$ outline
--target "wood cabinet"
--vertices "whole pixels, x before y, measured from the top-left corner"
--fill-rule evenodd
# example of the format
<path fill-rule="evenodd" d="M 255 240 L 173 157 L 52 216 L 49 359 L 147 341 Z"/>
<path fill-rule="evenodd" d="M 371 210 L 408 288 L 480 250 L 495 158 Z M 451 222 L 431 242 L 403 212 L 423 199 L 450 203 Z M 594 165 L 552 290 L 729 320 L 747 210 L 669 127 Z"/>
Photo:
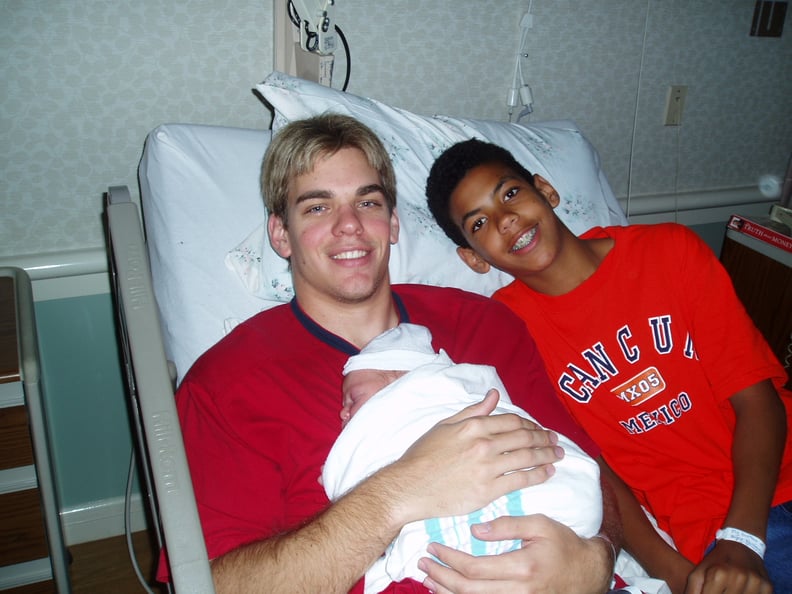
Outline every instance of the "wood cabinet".
<path fill-rule="evenodd" d="M 31 284 L 25 272 L 16 268 L 0 268 L 0 590 L 21 594 L 70 592 L 66 549 L 63 540 L 46 428 L 46 419 L 43 403 Z"/>
<path fill-rule="evenodd" d="M 731 277 L 736 291 L 751 318 L 767 340 L 773 351 L 782 363 L 786 362 L 788 378 L 792 373 L 790 366 L 792 362 L 792 253 L 734 230 L 728 228 L 721 253 L 721 261 Z"/>

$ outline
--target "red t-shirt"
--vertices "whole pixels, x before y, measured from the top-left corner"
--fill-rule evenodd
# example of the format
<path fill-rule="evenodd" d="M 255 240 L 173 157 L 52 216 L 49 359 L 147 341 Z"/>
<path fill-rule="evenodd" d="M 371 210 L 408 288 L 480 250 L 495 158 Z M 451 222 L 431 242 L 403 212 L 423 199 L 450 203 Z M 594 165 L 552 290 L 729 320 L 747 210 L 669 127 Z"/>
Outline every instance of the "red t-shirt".
<path fill-rule="evenodd" d="M 293 303 L 265 311 L 241 324 L 196 362 L 177 391 L 177 405 L 209 557 L 214 558 L 239 546 L 295 527 L 327 506 L 329 501 L 317 480 L 328 453 L 340 431 L 342 368 L 348 357 L 359 352 L 353 345 L 319 327 Z M 541 424 L 567 435 L 595 457 L 600 451 L 572 420 L 555 395 L 525 324 L 499 302 L 458 290 L 415 285 L 394 286 L 401 321 L 425 325 L 431 329 L 435 349 L 444 348 L 456 362 L 488 364 L 497 368 L 515 404 L 529 411 Z M 409 581 L 391 585 L 386 593 L 425 591 L 418 583 Z M 362 593 L 362 579 L 353 591 Z"/>
<path fill-rule="evenodd" d="M 600 446 L 604 457 L 672 537 L 681 551 L 692 561 L 700 560 L 728 511 L 733 484 L 731 453 L 735 416 L 728 398 L 736 392 L 771 377 L 790 411 L 792 396 L 781 388 L 786 375 L 735 294 L 729 278 L 708 246 L 686 227 L 673 224 L 592 229 L 583 238 L 613 237 L 615 244 L 594 274 L 572 292 L 556 297 L 538 294 L 517 280 L 493 295 L 522 317 L 536 340 L 551 379 L 569 411 Z M 774 504 L 792 499 L 792 450 L 788 443 Z"/>

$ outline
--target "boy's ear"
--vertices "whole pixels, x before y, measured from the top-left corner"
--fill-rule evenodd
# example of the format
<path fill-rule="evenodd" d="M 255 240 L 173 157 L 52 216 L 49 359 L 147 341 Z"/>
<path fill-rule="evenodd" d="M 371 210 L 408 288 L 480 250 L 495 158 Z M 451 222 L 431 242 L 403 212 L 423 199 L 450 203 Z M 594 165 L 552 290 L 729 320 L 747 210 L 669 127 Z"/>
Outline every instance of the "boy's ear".
<path fill-rule="evenodd" d="M 553 186 L 544 178 L 538 174 L 534 174 L 534 186 L 550 205 L 551 207 L 555 208 L 560 202 L 560 196 Z"/>
<path fill-rule="evenodd" d="M 457 247 L 456 251 L 459 257 L 474 271 L 480 274 L 486 274 L 490 269 L 490 264 L 484 260 L 473 250 L 469 248 Z"/>

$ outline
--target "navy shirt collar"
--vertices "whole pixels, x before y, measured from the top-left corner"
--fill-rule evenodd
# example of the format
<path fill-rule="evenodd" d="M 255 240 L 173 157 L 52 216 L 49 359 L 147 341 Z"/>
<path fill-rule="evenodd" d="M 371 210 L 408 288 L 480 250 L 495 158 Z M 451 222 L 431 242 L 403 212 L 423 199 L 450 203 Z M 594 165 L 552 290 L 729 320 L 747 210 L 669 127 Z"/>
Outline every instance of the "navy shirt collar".
<path fill-rule="evenodd" d="M 321 326 L 306 314 L 299 305 L 295 296 L 290 303 L 291 309 L 297 319 L 309 333 L 330 346 L 350 356 L 356 355 L 360 352 L 356 346 L 327 330 Z M 396 292 L 392 291 L 392 295 L 397 311 L 400 323 L 410 322 L 409 315 L 401 298 Z"/>

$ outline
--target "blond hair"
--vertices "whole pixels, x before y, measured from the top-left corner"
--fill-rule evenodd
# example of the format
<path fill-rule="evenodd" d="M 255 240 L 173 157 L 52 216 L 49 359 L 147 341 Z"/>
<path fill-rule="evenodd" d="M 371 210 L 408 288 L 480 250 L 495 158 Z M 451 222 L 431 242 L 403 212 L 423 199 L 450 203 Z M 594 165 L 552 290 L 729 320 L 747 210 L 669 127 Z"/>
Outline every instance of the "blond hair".
<path fill-rule="evenodd" d="M 370 166 L 378 172 L 390 212 L 396 207 L 396 177 L 391 160 L 381 141 L 371 129 L 349 116 L 338 114 L 325 114 L 291 122 L 274 135 L 263 159 L 260 180 L 262 196 L 268 213 L 279 217 L 286 226 L 289 185 L 296 177 L 311 172 L 319 158 L 330 156 L 344 148 L 357 148 L 364 154 Z"/>

